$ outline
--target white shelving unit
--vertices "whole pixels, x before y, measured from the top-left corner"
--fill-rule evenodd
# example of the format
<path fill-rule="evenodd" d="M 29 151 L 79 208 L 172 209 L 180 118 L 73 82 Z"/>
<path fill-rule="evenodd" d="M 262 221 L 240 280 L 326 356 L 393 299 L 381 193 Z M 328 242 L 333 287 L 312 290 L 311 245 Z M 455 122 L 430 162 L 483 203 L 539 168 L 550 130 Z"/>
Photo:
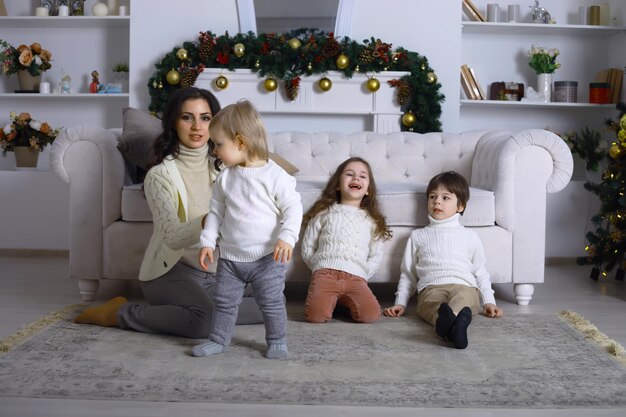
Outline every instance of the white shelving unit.
<path fill-rule="evenodd" d="M 528 51 L 533 45 L 560 49 L 558 60 L 562 66 L 554 73 L 554 81 L 578 81 L 578 103 L 546 103 L 466 100 L 460 88 L 460 122 L 464 130 L 478 128 L 499 128 L 506 129 L 547 128 L 559 132 L 574 130 L 587 126 L 600 130 L 605 119 L 616 115 L 615 104 L 600 105 L 588 103 L 589 83 L 593 82 L 596 74 L 604 69 L 617 66 L 611 60 L 611 53 L 620 55 L 619 48 L 612 50 L 614 44 L 623 46 L 626 42 L 626 26 L 596 26 L 569 24 L 502 23 L 461 21 L 462 62 L 473 68 L 480 84 L 487 95 L 492 82 L 512 82 L 523 83 L 525 87 L 536 86 L 536 74 L 528 65 Z M 571 16 L 577 12 L 578 5 L 573 2 L 559 2 L 548 7 L 554 16 Z M 486 4 L 478 3 L 478 7 L 484 9 Z"/>

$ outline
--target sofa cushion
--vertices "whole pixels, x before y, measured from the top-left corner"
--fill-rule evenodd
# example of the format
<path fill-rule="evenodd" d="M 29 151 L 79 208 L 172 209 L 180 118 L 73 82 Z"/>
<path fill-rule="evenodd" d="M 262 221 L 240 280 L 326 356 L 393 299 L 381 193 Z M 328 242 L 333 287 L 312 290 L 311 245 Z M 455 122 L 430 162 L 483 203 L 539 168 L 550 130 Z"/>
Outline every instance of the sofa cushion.
<path fill-rule="evenodd" d="M 140 221 L 152 221 L 152 216 L 143 191 L 143 184 L 133 184 L 122 187 L 122 206 L 121 208 L 122 220 L 135 222 Z"/>
<path fill-rule="evenodd" d="M 123 108 L 123 128 L 122 135 L 118 144 L 118 148 L 122 154 L 128 161 L 144 170 L 148 170 L 150 160 L 152 153 L 152 146 L 157 137 L 161 134 L 162 130 L 161 121 L 147 112 L 129 107 Z"/>
<path fill-rule="evenodd" d="M 427 211 L 426 184 L 414 184 L 403 182 L 378 182 L 377 186 L 379 203 L 390 227 L 399 226 L 420 227 L 428 224 Z M 466 226 L 493 226 L 495 222 L 495 200 L 493 192 L 475 188 L 470 188 L 470 199 L 464 213 L 461 217 L 461 223 Z M 327 181 L 311 179 L 302 179 L 297 176 L 297 191 L 300 193 L 304 212 L 310 209 L 319 196 Z"/>

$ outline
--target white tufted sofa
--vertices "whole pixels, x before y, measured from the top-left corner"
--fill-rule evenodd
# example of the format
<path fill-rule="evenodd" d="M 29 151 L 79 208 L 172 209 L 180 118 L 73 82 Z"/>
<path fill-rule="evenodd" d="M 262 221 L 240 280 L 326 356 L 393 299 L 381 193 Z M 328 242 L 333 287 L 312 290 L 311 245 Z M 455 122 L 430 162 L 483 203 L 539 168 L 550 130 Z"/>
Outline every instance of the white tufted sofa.
<path fill-rule="evenodd" d="M 525 305 L 531 300 L 535 284 L 544 281 L 546 193 L 559 191 L 569 182 L 573 167 L 571 152 L 558 136 L 545 130 L 529 130 L 516 133 L 497 131 L 477 131 L 458 134 L 436 133 L 423 134 L 358 132 L 353 134 L 285 132 L 270 135 L 270 151 L 277 153 L 299 168 L 296 178 L 305 211 L 311 206 L 329 177 L 340 163 L 351 156 L 362 156 L 372 165 L 382 207 L 394 235 L 393 239 L 385 243 L 384 263 L 371 282 L 396 282 L 407 237 L 410 231 L 427 223 L 425 189 L 430 178 L 443 171 L 454 170 L 464 175 L 470 183 L 472 194 L 461 223 L 476 231 L 482 239 L 488 260 L 487 267 L 494 283 L 513 283 L 518 304 Z M 68 129 L 53 144 L 51 154 L 53 168 L 59 177 L 70 184 L 70 275 L 79 281 L 80 294 L 86 301 L 94 298 L 101 279 L 137 280 L 140 263 L 152 230 L 151 217 L 140 184 L 131 184 L 128 164 L 117 149 L 121 129 L 106 130 L 98 127 L 81 126 Z M 311 274 L 302 261 L 297 246 L 287 281 L 308 281 Z"/>

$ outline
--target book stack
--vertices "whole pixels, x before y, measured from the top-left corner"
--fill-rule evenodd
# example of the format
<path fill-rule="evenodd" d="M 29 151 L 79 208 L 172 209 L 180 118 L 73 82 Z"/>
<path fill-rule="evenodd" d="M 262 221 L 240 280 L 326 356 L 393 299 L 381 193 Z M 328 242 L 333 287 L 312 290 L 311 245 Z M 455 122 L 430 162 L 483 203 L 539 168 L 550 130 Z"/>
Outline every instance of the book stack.
<path fill-rule="evenodd" d="M 604 70 L 603 70 L 596 74 L 595 82 L 607 83 L 610 84 L 610 91 L 609 93 L 610 103 L 615 104 L 619 102 L 622 87 L 623 75 L 623 71 L 617 68 L 609 68 Z"/>
<path fill-rule="evenodd" d="M 467 65 L 463 64 L 460 71 L 461 77 L 461 84 L 464 92 L 467 98 L 471 100 L 485 100 L 486 98 L 485 94 L 475 75 L 474 70 Z"/>
<path fill-rule="evenodd" d="M 464 12 L 469 19 L 473 21 L 485 22 L 486 20 L 485 18 L 476 7 L 471 0 L 462 0 L 462 8 Z"/>

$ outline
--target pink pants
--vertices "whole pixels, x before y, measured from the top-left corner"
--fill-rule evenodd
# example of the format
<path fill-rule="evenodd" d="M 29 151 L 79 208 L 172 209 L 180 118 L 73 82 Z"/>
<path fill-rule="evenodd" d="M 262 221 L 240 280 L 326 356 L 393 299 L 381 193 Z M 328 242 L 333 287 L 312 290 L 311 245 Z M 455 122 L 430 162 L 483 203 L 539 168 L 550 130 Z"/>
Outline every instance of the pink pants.
<path fill-rule="evenodd" d="M 321 323 L 329 321 L 332 317 L 333 311 L 337 305 L 342 305 L 348 308 L 351 317 L 355 322 L 370 323 L 377 321 L 381 315 L 380 305 L 368 285 L 366 280 L 358 276 L 334 269 L 320 269 L 313 273 L 305 304 L 305 317 L 308 322 Z"/>

